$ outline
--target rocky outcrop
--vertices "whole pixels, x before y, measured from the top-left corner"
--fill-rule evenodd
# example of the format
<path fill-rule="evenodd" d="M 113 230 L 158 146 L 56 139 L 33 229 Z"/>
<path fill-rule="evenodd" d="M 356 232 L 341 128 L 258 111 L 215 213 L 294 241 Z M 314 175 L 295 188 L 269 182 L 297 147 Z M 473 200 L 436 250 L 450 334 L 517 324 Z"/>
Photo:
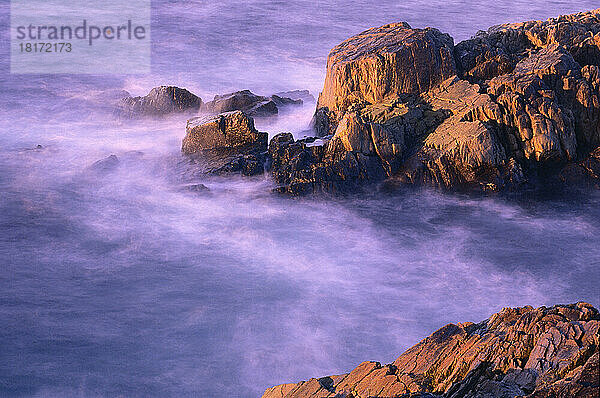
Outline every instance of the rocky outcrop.
<path fill-rule="evenodd" d="M 199 117 L 188 120 L 185 137 L 182 143 L 182 153 L 190 156 L 199 164 L 203 166 L 206 173 L 224 173 L 239 172 L 245 175 L 253 175 L 263 173 L 267 148 L 268 134 L 256 130 L 253 119 L 240 111 L 233 111 L 220 114 L 216 116 L 209 116 Z"/>
<path fill-rule="evenodd" d="M 588 159 L 593 163 L 595 158 L 589 156 L 600 144 L 600 59 L 596 56 L 600 27 L 600 9 L 555 19 L 494 27 L 454 47 L 450 37 L 434 29 L 412 29 L 405 23 L 387 25 L 365 31 L 336 46 L 329 54 L 326 79 L 313 120 L 313 126 L 318 136 L 332 137 L 325 145 L 324 154 L 337 153 L 334 157 L 317 158 L 315 165 L 306 165 L 301 169 L 341 170 L 327 163 L 330 159 L 355 158 L 360 166 L 366 158 L 370 170 L 381 169 L 383 173 L 358 173 L 360 180 L 372 180 L 382 176 L 391 184 L 422 184 L 451 189 L 502 190 L 519 189 L 524 186 L 535 187 L 568 180 L 554 178 L 557 172 Z M 318 173 L 313 177 L 303 179 L 325 187 L 351 174 L 343 167 L 340 172 Z M 274 175 L 279 176 L 282 169 L 289 173 L 287 179 L 275 178 L 278 183 L 293 181 L 296 168 L 275 168 Z"/>
<path fill-rule="evenodd" d="M 291 105 L 303 105 L 302 98 L 295 99 L 282 95 L 275 94 L 270 97 L 257 96 L 248 90 L 243 90 L 238 92 L 222 95 L 218 95 L 214 97 L 213 101 L 207 102 L 202 108 L 203 113 L 216 114 L 237 110 L 242 111 L 249 116 L 262 117 L 277 115 L 279 111 L 279 107 L 283 107 Z"/>
<path fill-rule="evenodd" d="M 600 316 L 596 309 L 585 303 L 536 308 L 528 307 L 504 309 L 483 322 L 450 324 L 440 329 L 407 351 L 390 364 L 382 366 L 379 362 L 363 362 L 349 373 L 267 388 L 262 398 L 355 397 L 467 397 L 509 398 L 517 397 L 598 397 L 600 386 L 598 371 Z"/>
<path fill-rule="evenodd" d="M 351 103 L 364 101 L 373 104 L 384 100 L 388 95 L 409 94 L 418 94 L 427 91 L 456 73 L 455 63 L 453 55 L 453 38 L 432 28 L 420 29 L 413 29 L 406 23 L 397 23 L 370 29 L 348 39 L 332 49 L 328 57 L 326 78 L 323 90 L 319 97 L 317 107 L 317 115 L 328 118 L 328 131 L 318 130 L 318 135 L 326 135 L 334 132 L 336 125 Z M 321 126 L 324 121 L 318 120 L 315 125 Z"/>
<path fill-rule="evenodd" d="M 600 64 L 600 9 L 553 18 L 546 21 L 532 21 L 494 26 L 486 31 L 480 31 L 474 38 L 462 42 L 456 45 L 455 52 L 457 67 L 463 77 L 471 81 L 479 83 L 507 73 L 512 72 L 517 63 L 528 56 L 531 51 L 558 45 L 570 52 L 577 63 L 582 66 Z"/>
<path fill-rule="evenodd" d="M 188 112 L 193 112 L 198 110 L 202 104 L 202 100 L 198 97 L 187 90 L 172 86 L 160 86 L 152 89 L 147 96 L 139 97 L 130 97 L 122 98 L 117 105 L 116 114 L 121 117 L 129 118 L 147 116 L 162 116 L 173 113 Z"/>
<path fill-rule="evenodd" d="M 388 188 L 398 184 L 426 185 L 449 189 L 497 191 L 544 187 L 582 181 L 589 187 L 598 186 L 596 149 L 600 146 L 600 60 L 597 55 L 600 24 L 600 9 L 554 19 L 495 27 L 455 46 L 451 37 L 432 28 L 412 29 L 407 23 L 397 23 L 367 30 L 339 44 L 329 54 L 324 88 L 318 99 L 313 124 L 317 137 L 296 140 L 289 134 L 278 135 L 272 140 L 265 160 L 279 192 L 298 194 L 319 191 L 352 191 L 369 184 L 385 181 Z M 239 152 L 235 147 L 256 140 L 249 132 L 254 128 L 244 127 L 238 137 L 236 127 L 222 127 L 227 116 L 191 121 L 183 145 L 183 153 L 220 149 Z M 279 107 L 301 103 L 309 93 L 299 90 L 262 98 L 247 90 L 216 97 L 201 108 L 204 112 L 220 114 L 225 111 L 240 110 L 247 115 L 265 116 L 277 113 Z M 231 168 L 243 170 L 246 161 L 239 161 Z M 233 118 L 235 126 L 244 125 L 241 119 Z M 229 128 L 234 134 L 224 133 Z"/>

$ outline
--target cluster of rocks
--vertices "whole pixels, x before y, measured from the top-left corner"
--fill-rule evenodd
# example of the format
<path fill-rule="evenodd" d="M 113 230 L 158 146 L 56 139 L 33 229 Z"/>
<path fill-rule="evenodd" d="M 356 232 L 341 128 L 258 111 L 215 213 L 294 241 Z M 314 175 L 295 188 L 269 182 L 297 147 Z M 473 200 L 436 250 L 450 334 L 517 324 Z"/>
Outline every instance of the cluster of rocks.
<path fill-rule="evenodd" d="M 499 191 L 562 182 L 574 182 L 598 186 L 600 173 L 599 151 L 600 141 L 600 9 L 548 20 L 496 26 L 454 46 L 452 37 L 433 28 L 415 29 L 403 22 L 367 30 L 339 44 L 329 54 L 324 88 L 319 97 L 312 124 L 316 136 L 297 140 L 288 133 L 276 135 L 271 141 L 265 158 L 279 191 L 295 194 L 325 190 L 332 191 L 349 190 L 366 183 L 386 180 L 388 184 L 424 184 L 443 188 Z M 269 114 L 280 104 L 291 104 L 295 99 L 282 100 L 280 96 L 262 97 L 244 91 L 218 97 L 201 107 L 215 113 L 241 109 L 248 116 Z"/>
<path fill-rule="evenodd" d="M 292 105 L 303 105 L 304 101 L 310 101 L 314 102 L 314 97 L 306 90 L 298 90 L 274 94 L 269 97 L 258 96 L 248 90 L 244 90 L 228 94 L 215 96 L 213 100 L 205 104 L 202 108 L 203 112 L 215 114 L 237 110 L 241 110 L 248 116 L 261 117 L 265 117 L 279 114 L 280 108 Z"/>
<path fill-rule="evenodd" d="M 483 322 L 450 324 L 440 329 L 405 352 L 392 363 L 387 365 L 369 361 L 362 363 L 349 373 L 271 387 L 265 391 L 263 398 L 358 397 L 411 397 L 448 398 L 471 397 L 506 398 L 522 397 L 537 398 L 598 397 L 600 386 L 599 369 L 600 313 L 588 303 L 536 308 L 528 307 L 504 309 Z"/>
<path fill-rule="evenodd" d="M 285 107 L 302 105 L 306 102 L 315 102 L 314 97 L 306 90 L 296 90 L 274 94 L 269 97 L 265 97 L 257 95 L 248 90 L 244 90 L 222 95 L 216 95 L 212 101 L 204 103 L 202 99 L 186 89 L 173 86 L 160 86 L 154 88 L 145 96 L 131 97 L 128 93 L 118 101 L 115 112 L 117 116 L 125 118 L 150 117 L 158 117 L 175 113 L 199 113 L 211 115 L 238 110 L 245 112 L 248 116 L 265 117 L 277 115 L 280 109 Z"/>

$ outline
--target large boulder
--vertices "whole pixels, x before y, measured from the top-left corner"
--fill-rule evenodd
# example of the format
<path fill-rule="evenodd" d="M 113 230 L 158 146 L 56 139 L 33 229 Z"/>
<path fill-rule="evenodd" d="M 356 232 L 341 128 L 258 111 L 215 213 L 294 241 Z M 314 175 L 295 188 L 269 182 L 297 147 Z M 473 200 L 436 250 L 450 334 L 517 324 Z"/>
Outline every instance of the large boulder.
<path fill-rule="evenodd" d="M 186 135 L 182 143 L 182 152 L 185 154 L 192 154 L 200 151 L 207 150 L 225 148 L 239 148 L 240 150 L 249 146 L 254 146 L 266 151 L 268 134 L 256 131 L 253 119 L 241 111 L 234 111 L 219 114 L 215 116 L 208 116 L 198 117 L 188 120 L 186 128 Z"/>
<path fill-rule="evenodd" d="M 420 29 L 413 29 L 406 23 L 396 23 L 370 29 L 348 39 L 332 49 L 328 57 L 326 78 L 323 90 L 318 100 L 316 117 L 321 118 L 325 116 L 329 118 L 328 131 L 318 131 L 319 136 L 332 133 L 346 110 L 353 103 L 363 101 L 372 104 L 380 102 L 390 95 L 407 94 L 417 94 L 425 92 L 456 73 L 455 63 L 453 55 L 453 38 L 432 28 Z M 321 126 L 324 122 L 316 119 L 316 125 Z"/>
<path fill-rule="evenodd" d="M 130 97 L 123 98 L 118 102 L 116 112 L 118 116 L 129 118 L 145 116 L 162 116 L 173 113 L 190 112 L 194 112 L 198 110 L 202 104 L 202 99 L 185 89 L 172 86 L 160 86 L 152 89 L 146 96 Z"/>
<path fill-rule="evenodd" d="M 580 302 L 576 304 L 536 308 L 531 307 L 507 308 L 478 324 L 470 322 L 446 325 L 405 352 L 392 363 L 383 366 L 378 362 L 363 362 L 349 373 L 272 387 L 265 391 L 262 398 L 347 397 L 443 397 L 448 398 L 471 397 L 506 398 L 521 397 L 597 397 L 600 386 L 598 371 L 600 316 L 597 310 L 589 304 Z"/>
<path fill-rule="evenodd" d="M 256 130 L 253 119 L 240 111 L 232 111 L 213 116 L 198 117 L 189 120 L 186 129 L 186 135 L 182 143 L 182 153 L 188 155 L 208 173 L 223 173 L 240 172 L 245 175 L 261 174 L 264 170 L 264 165 L 266 157 L 268 134 Z"/>

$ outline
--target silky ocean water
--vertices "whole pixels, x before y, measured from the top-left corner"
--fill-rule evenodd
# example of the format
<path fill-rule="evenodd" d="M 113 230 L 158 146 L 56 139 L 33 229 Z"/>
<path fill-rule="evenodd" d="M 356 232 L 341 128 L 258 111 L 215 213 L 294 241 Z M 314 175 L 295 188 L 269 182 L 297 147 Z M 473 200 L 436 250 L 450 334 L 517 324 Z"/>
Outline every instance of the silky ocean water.
<path fill-rule="evenodd" d="M 0 91 L 0 397 L 257 397 L 270 385 L 348 371 L 364 360 L 393 361 L 402 351 L 448 322 L 479 321 L 506 306 L 547 305 L 583 300 L 600 305 L 600 196 L 598 192 L 570 198 L 507 199 L 444 194 L 427 190 L 338 199 L 324 198 L 284 199 L 268 193 L 272 185 L 268 178 L 206 178 L 188 169 L 179 152 L 185 124 L 183 115 L 156 120 L 122 121 L 113 117 L 108 100 L 122 89 L 141 96 L 160 83 L 186 87 L 208 101 L 215 94 L 244 89 L 267 95 L 282 90 L 307 88 L 317 95 L 324 78 L 326 55 L 335 44 L 365 28 L 403 20 L 415 27 L 434 26 L 460 40 L 494 24 L 544 18 L 598 7 L 595 1 L 366 2 L 302 1 L 155 1 L 152 5 L 152 73 L 148 75 L 10 75 L 8 57 L 8 31 L 2 28 Z M 270 122 L 257 120 L 258 127 L 272 134 L 288 130 L 300 136 L 308 124 L 315 105 L 310 104 Z M 115 153 L 121 162 L 107 171 L 90 167 L 94 162 Z M 190 192 L 185 185 L 200 182 L 212 189 L 209 194 Z M 5 29 L 9 24 L 9 3 L 2 0 L 0 22 Z"/>

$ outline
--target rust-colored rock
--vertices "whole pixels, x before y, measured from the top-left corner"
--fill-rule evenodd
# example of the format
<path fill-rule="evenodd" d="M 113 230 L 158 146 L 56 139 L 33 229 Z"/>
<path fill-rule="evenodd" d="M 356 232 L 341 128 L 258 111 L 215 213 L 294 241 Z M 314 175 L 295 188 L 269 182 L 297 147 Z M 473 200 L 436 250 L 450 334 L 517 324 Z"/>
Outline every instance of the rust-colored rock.
<path fill-rule="evenodd" d="M 512 398 L 517 397 L 597 397 L 600 386 L 598 378 L 598 355 L 600 316 L 597 310 L 587 303 L 546 307 L 507 308 L 480 323 L 448 324 L 408 350 L 391 364 L 383 366 L 377 362 L 363 362 L 348 374 L 333 376 L 270 388 L 264 393 L 263 398 L 347 397 L 386 397 L 415 396 Z"/>
<path fill-rule="evenodd" d="M 327 179 L 340 180 L 338 172 L 343 172 L 345 182 L 355 174 L 363 181 L 385 176 L 392 186 L 396 183 L 423 184 L 452 189 L 501 190 L 519 189 L 524 185 L 539 187 L 556 180 L 556 172 L 569 164 L 578 164 L 600 145 L 600 59 L 597 55 L 600 27 L 600 9 L 543 21 L 497 26 L 453 47 L 451 38 L 434 29 L 412 29 L 404 22 L 370 29 L 343 42 L 331 51 L 328 60 L 326 81 L 312 122 L 318 136 L 331 136 L 323 153 L 337 155 L 315 159 L 321 171 L 302 178 L 328 186 Z M 347 173 L 348 167 L 337 168 L 327 162 L 333 159 L 353 160 L 356 165 L 370 164 L 357 173 Z M 305 155 L 302 170 L 313 170 L 309 157 Z M 452 49 L 458 68 L 447 56 Z M 363 173 L 380 168 L 384 173 Z"/>

